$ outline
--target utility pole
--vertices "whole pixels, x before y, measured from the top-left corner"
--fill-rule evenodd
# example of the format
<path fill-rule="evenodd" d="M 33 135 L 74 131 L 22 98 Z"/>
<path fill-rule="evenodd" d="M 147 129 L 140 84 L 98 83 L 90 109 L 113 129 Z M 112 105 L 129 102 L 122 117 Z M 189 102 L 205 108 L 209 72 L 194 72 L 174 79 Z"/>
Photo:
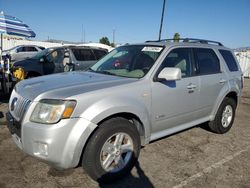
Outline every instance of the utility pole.
<path fill-rule="evenodd" d="M 162 26 L 164 17 L 165 7 L 165 0 L 163 0 L 162 14 L 161 17 L 160 27 L 159 34 L 159 38 L 157 39 L 161 40 L 161 38 Z"/>
<path fill-rule="evenodd" d="M 83 43 L 83 31 L 84 33 L 83 28 L 83 23 L 82 26 L 82 30 L 81 39 L 81 43 Z"/>
<path fill-rule="evenodd" d="M 113 29 L 113 43 L 115 46 L 115 29 Z"/>
<path fill-rule="evenodd" d="M 85 28 L 84 31 L 84 43 L 86 43 L 85 36 Z"/>

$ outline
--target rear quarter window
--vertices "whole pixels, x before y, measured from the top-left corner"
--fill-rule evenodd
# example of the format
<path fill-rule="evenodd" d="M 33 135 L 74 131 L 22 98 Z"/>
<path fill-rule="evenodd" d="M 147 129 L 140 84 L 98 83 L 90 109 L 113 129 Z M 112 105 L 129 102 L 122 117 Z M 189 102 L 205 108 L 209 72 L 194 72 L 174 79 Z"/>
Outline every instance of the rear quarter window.
<path fill-rule="evenodd" d="M 220 73 L 220 62 L 217 56 L 213 50 L 212 49 L 202 48 L 195 48 L 196 62 L 197 60 L 198 69 L 197 73 L 202 75 L 213 74 Z"/>
<path fill-rule="evenodd" d="M 107 51 L 102 50 L 98 50 L 94 49 L 93 51 L 95 55 L 97 60 L 101 59 L 101 58 L 107 54 Z"/>
<path fill-rule="evenodd" d="M 231 72 L 236 71 L 238 71 L 239 70 L 237 64 L 237 63 L 231 52 L 227 50 L 219 50 L 219 51 L 227 65 L 227 66 Z"/>
<path fill-rule="evenodd" d="M 76 60 L 81 61 L 91 61 L 96 60 L 95 56 L 94 55 L 90 49 L 80 49 L 74 48 L 76 49 L 72 49 L 72 51 L 76 59 Z"/>

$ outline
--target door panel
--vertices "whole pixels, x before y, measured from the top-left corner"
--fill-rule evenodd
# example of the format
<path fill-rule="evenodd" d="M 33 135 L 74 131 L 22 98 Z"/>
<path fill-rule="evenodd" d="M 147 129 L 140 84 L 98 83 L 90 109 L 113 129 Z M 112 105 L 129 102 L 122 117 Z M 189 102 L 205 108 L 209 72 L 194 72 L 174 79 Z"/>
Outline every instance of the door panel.
<path fill-rule="evenodd" d="M 199 117 L 204 117 L 210 115 L 218 97 L 223 87 L 227 87 L 227 77 L 225 73 L 220 73 L 216 74 L 206 75 L 200 76 L 200 95 L 198 96 L 199 102 Z"/>
<path fill-rule="evenodd" d="M 196 58 L 197 72 L 197 76 L 199 76 L 200 82 L 200 95 L 198 96 L 199 116 L 201 118 L 210 115 L 218 97 L 223 88 L 223 87 L 227 87 L 228 79 L 226 73 L 222 72 L 221 69 L 220 61 L 216 54 L 214 50 L 207 48 L 196 48 L 195 47 L 194 52 Z"/>
<path fill-rule="evenodd" d="M 75 65 L 75 70 L 86 70 L 87 69 L 91 66 L 96 63 L 96 59 L 95 61 L 78 61 L 74 63 Z"/>
<path fill-rule="evenodd" d="M 152 125 L 153 125 L 152 129 L 153 133 L 167 129 L 179 125 L 193 121 L 197 116 L 197 98 L 199 94 L 199 77 L 192 77 L 194 64 L 192 49 L 190 48 L 177 48 L 170 51 L 162 63 L 159 69 L 158 74 L 163 68 L 168 67 L 175 67 L 180 69 L 183 77 L 181 80 L 173 81 L 160 81 L 152 83 Z"/>
<path fill-rule="evenodd" d="M 195 77 L 191 77 L 187 78 L 184 78 L 180 80 L 176 81 L 153 82 L 152 87 L 152 109 L 153 127 L 151 131 L 156 132 L 176 126 L 182 124 L 190 122 L 197 117 L 197 98 L 199 94 L 199 80 Z"/>

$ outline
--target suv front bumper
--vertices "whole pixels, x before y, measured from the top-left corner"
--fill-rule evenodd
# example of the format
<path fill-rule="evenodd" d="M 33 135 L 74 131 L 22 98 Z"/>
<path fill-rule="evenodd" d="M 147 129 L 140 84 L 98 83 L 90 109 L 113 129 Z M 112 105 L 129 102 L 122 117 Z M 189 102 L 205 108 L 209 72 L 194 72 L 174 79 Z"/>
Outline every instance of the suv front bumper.
<path fill-rule="evenodd" d="M 28 122 L 22 124 L 16 121 L 9 111 L 6 115 L 8 123 L 8 127 L 12 135 L 13 140 L 21 150 L 30 155 L 40 159 L 48 163 L 52 166 L 59 169 L 65 169 L 75 167 L 78 165 L 81 156 L 82 150 L 88 138 L 97 125 L 90 122 L 82 118 L 78 118 L 64 119 L 56 124 L 51 125 Z"/>

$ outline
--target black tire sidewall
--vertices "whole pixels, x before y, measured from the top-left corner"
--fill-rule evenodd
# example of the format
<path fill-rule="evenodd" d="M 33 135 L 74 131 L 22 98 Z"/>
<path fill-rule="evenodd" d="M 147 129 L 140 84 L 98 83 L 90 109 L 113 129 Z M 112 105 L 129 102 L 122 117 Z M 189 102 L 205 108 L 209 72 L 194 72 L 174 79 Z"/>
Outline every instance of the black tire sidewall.
<path fill-rule="evenodd" d="M 90 139 L 84 152 L 82 164 L 85 169 L 92 178 L 100 182 L 108 182 L 115 179 L 118 179 L 130 172 L 139 156 L 140 148 L 140 140 L 138 132 L 135 126 L 127 120 L 122 118 L 116 118 L 104 122 L 96 131 Z M 126 166 L 120 171 L 116 173 L 107 173 L 102 167 L 100 161 L 100 156 L 101 150 L 105 142 L 113 135 L 120 132 L 125 133 L 129 135 L 133 142 L 134 152 L 130 160 Z M 92 167 L 88 166 L 90 163 Z M 87 162 L 87 167 L 86 165 Z"/>
<path fill-rule="evenodd" d="M 221 104 L 218 111 L 216 115 L 215 122 L 213 123 L 216 123 L 217 128 L 219 132 L 220 133 L 224 133 L 228 132 L 231 128 L 233 124 L 235 116 L 236 108 L 236 104 L 234 100 L 230 98 L 225 98 Z M 230 123 L 227 127 L 223 127 L 222 122 L 221 124 L 222 116 L 223 112 L 226 106 L 227 106 L 230 105 L 232 107 L 233 113 L 232 119 Z"/>

